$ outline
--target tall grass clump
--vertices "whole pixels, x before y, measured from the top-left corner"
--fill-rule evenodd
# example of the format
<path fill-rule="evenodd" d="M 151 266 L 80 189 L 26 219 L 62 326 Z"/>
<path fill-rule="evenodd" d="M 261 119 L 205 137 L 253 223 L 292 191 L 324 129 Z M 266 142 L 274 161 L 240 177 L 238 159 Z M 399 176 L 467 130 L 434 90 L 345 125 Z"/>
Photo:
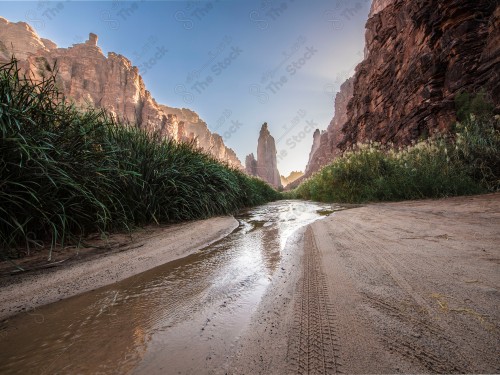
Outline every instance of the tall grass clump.
<path fill-rule="evenodd" d="M 50 247 L 76 241 L 89 233 L 128 229 L 138 225 L 175 222 L 231 213 L 242 207 L 259 204 L 280 198 L 278 193 L 262 181 L 249 177 L 237 170 L 221 163 L 190 144 L 179 143 L 128 125 L 120 124 L 105 111 L 91 108 L 81 111 L 59 94 L 53 77 L 37 81 L 21 74 L 15 60 L 0 67 L 0 151 L 0 253 L 3 258 L 19 256 L 21 248 L 28 249 L 50 243 Z"/>
<path fill-rule="evenodd" d="M 294 190 L 285 194 L 287 197 L 327 201 L 358 203 L 372 201 L 383 201 L 430 198 L 475 194 L 500 190 L 500 120 L 493 116 L 492 107 L 485 99 L 483 93 L 473 96 L 465 94 L 457 96 L 457 110 L 459 120 L 450 134 L 436 136 L 407 147 L 395 149 L 389 145 L 373 143 L 359 145 L 355 148 L 325 167 Z"/>

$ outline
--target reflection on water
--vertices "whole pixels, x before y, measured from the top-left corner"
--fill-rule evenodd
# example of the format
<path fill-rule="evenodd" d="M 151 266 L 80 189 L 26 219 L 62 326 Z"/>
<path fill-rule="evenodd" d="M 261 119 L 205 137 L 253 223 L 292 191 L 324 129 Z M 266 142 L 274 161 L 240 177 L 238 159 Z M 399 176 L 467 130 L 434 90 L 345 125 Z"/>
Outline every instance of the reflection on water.
<path fill-rule="evenodd" d="M 0 374 L 100 373 L 104 374 L 143 373 L 195 373 L 204 370 L 207 361 L 223 362 L 248 322 L 280 260 L 287 238 L 297 229 L 319 218 L 333 209 L 330 205 L 296 201 L 280 201 L 243 211 L 237 217 L 241 224 L 231 235 L 193 255 L 158 267 L 109 286 L 85 293 L 14 317 L 0 324 Z"/>

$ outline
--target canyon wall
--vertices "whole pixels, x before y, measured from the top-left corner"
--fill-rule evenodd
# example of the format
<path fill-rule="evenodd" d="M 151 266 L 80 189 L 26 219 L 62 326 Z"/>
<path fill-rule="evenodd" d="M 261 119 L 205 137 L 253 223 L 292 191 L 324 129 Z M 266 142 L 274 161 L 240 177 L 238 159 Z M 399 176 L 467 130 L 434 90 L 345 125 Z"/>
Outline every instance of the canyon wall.
<path fill-rule="evenodd" d="M 345 149 L 357 143 L 370 140 L 398 145 L 405 145 L 434 133 L 447 131 L 456 119 L 454 96 L 461 91 L 476 92 L 482 89 L 486 91 L 498 109 L 500 105 L 500 87 L 499 83 L 500 59 L 500 5 L 495 1 L 486 0 L 412 1 L 395 0 L 391 1 L 375 1 L 372 10 L 373 15 L 368 19 L 366 26 L 366 55 L 364 61 L 357 66 L 354 78 L 353 98 L 349 101 L 347 109 L 347 120 L 342 128 L 344 136 L 338 147 Z M 377 13 L 373 11 L 379 3 L 385 3 Z"/>
<path fill-rule="evenodd" d="M 396 146 L 405 145 L 438 132 L 446 132 L 456 119 L 454 96 L 461 91 L 474 92 L 485 91 L 496 107 L 496 112 L 500 114 L 500 6 L 497 1 L 485 0 L 472 1 L 462 0 L 437 1 L 374 0 L 366 26 L 364 60 L 356 67 L 355 74 L 341 88 L 335 100 L 335 115 L 327 130 L 320 135 L 319 141 L 314 137 L 313 147 L 305 173 L 305 178 L 317 171 L 347 149 L 359 142 L 377 141 L 385 144 L 391 142 Z"/>
<path fill-rule="evenodd" d="M 110 52 L 106 57 L 97 44 L 98 36 L 90 32 L 88 41 L 68 48 L 57 48 L 56 44 L 46 39 L 40 38 L 28 24 L 22 22 L 12 23 L 0 17 L 0 61 L 9 61 L 13 54 L 19 61 L 19 66 L 25 71 L 30 70 L 36 79 L 53 75 L 55 66 L 57 86 L 64 95 L 82 107 L 89 106 L 104 108 L 121 120 L 134 124 L 149 131 L 154 131 L 178 141 L 192 141 L 205 151 L 220 160 L 239 169 L 243 168 L 234 151 L 225 145 L 220 135 L 211 133 L 206 123 L 194 112 L 188 109 L 173 108 L 158 104 L 146 88 L 137 68 L 124 56 Z"/>
<path fill-rule="evenodd" d="M 338 93 L 336 94 L 334 106 L 334 115 L 326 131 L 320 133 L 318 129 L 313 136 L 313 145 L 309 156 L 309 160 L 304 173 L 304 179 L 310 176 L 315 172 L 341 154 L 338 144 L 343 140 L 344 135 L 342 132 L 342 128 L 347 119 L 347 105 L 349 101 L 353 96 L 353 78 L 350 78 L 342 84 Z"/>

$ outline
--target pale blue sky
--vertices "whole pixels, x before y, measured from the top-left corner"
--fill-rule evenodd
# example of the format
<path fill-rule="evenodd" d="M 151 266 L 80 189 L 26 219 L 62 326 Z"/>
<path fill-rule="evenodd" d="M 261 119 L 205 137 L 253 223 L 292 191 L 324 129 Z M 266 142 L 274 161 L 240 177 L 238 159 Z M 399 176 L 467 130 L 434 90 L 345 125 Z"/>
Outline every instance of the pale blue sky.
<path fill-rule="evenodd" d="M 210 128 L 224 136 L 226 144 L 234 149 L 243 164 L 245 155 L 256 151 L 258 134 L 262 123 L 268 122 L 271 133 L 276 140 L 279 155 L 278 168 L 283 175 L 293 170 L 304 170 L 312 142 L 313 128 L 326 129 L 333 114 L 333 98 L 335 92 L 361 59 L 364 47 L 364 27 L 371 2 L 367 0 L 293 0 L 173 1 L 64 1 L 0 2 L 0 15 L 13 22 L 22 21 L 30 23 L 41 37 L 51 39 L 61 48 L 86 40 L 90 31 L 99 35 L 98 44 L 106 55 L 110 50 L 128 57 L 140 70 L 148 89 L 159 103 L 175 107 L 186 107 L 194 110 L 207 122 Z M 232 120 L 240 123 L 238 130 L 230 134 Z"/>

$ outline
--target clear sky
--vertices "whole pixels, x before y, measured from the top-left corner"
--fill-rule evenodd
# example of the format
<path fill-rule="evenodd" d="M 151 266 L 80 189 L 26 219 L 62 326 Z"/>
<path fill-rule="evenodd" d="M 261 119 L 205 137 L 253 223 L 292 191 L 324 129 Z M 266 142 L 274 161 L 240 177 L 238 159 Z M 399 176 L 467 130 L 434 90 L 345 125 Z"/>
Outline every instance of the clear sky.
<path fill-rule="evenodd" d="M 148 89 L 159 103 L 174 107 L 185 107 L 196 111 L 207 123 L 210 129 L 222 135 L 227 145 L 235 150 L 243 164 L 245 155 L 256 151 L 258 135 L 262 123 L 266 121 L 277 143 L 279 171 L 286 176 L 293 170 L 304 170 L 312 142 L 314 128 L 326 129 L 333 115 L 333 98 L 341 83 L 351 75 L 356 64 L 362 60 L 364 45 L 364 27 L 370 8 L 371 0 L 284 0 L 182 1 L 77 1 L 63 0 L 59 1 L 0 1 L 0 15 L 13 22 L 24 21 L 32 25 L 40 36 L 54 41 L 59 47 L 67 47 L 86 40 L 90 31 L 99 35 L 98 44 L 104 52 L 116 52 L 127 57 L 138 67 Z"/>

